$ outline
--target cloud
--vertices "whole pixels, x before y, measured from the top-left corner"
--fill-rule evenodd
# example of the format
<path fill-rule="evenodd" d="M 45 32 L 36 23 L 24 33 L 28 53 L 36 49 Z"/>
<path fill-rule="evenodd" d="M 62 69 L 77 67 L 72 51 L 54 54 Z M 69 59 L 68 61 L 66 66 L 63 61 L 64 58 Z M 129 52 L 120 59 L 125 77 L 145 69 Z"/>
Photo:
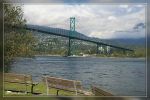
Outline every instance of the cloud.
<path fill-rule="evenodd" d="M 96 5 L 74 4 L 66 5 L 68 4 L 54 5 L 49 5 L 45 4 L 47 5 L 24 5 L 23 9 L 24 11 L 24 16 L 27 20 L 28 24 L 45 25 L 45 26 L 61 28 L 65 29 L 69 29 L 69 18 L 73 16 L 74 17 L 76 18 L 76 31 L 80 32 L 88 36 L 102 38 L 120 38 L 124 37 L 131 38 L 135 38 L 144 37 L 145 35 L 144 31 L 141 31 L 141 33 L 134 32 L 134 36 L 132 33 L 131 35 L 131 31 L 125 32 L 118 32 L 120 31 L 124 31 L 131 30 L 136 24 L 141 23 L 145 23 L 145 5 Z M 134 31 L 133 29 L 132 32 Z"/>
<path fill-rule="evenodd" d="M 144 29 L 145 28 L 145 24 L 143 23 L 139 23 L 137 24 L 132 28 L 136 30 L 140 29 Z"/>
<path fill-rule="evenodd" d="M 128 5 L 121 5 L 118 7 L 123 8 L 128 8 L 130 6 Z"/>
<path fill-rule="evenodd" d="M 147 0 L 88 0 L 89 3 L 110 3 L 108 4 L 113 3 L 147 3 Z"/>
<path fill-rule="evenodd" d="M 115 20 L 118 19 L 114 16 L 110 16 L 109 15 L 108 20 Z"/>

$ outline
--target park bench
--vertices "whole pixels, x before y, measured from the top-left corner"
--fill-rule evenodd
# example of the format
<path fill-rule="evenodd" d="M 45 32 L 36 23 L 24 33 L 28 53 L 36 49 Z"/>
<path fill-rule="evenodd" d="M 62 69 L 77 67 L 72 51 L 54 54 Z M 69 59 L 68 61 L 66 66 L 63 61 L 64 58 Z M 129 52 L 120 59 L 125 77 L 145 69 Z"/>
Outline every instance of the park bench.
<path fill-rule="evenodd" d="M 95 86 L 91 86 L 92 88 L 92 93 L 96 96 L 114 96 L 112 94 L 101 89 Z"/>
<path fill-rule="evenodd" d="M 78 92 L 80 94 L 84 94 L 82 91 L 82 86 L 80 81 L 73 80 L 61 79 L 63 78 L 50 77 L 44 76 L 43 79 L 44 84 L 45 83 L 47 87 L 47 91 L 46 92 L 48 96 L 49 94 L 49 89 L 53 88 L 57 90 L 57 97 L 59 94 L 59 90 L 69 91 L 70 92 L 74 92 L 76 96 L 77 94 L 78 96 Z"/>
<path fill-rule="evenodd" d="M 4 89 L 6 91 L 18 92 L 22 92 L 35 94 L 37 94 L 33 92 L 34 85 L 35 86 L 39 83 L 33 83 L 31 75 L 18 74 L 10 73 L 4 73 L 4 81 L 5 85 L 4 83 Z M 6 84 L 10 85 L 9 86 L 9 88 L 7 87 L 5 87 Z M 22 87 L 18 88 L 17 88 L 17 85 Z M 12 84 L 16 84 L 16 87 L 12 87 L 15 86 Z"/>

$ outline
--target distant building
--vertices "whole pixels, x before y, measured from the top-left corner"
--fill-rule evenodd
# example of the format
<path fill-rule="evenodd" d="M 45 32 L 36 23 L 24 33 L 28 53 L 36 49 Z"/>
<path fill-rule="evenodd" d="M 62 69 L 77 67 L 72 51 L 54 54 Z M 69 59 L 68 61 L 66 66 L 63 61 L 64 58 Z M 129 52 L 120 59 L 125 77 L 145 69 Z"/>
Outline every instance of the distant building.
<path fill-rule="evenodd" d="M 102 46 L 100 47 L 99 48 L 100 53 L 104 53 L 104 49 Z"/>
<path fill-rule="evenodd" d="M 108 54 L 112 53 L 111 52 L 110 46 L 106 46 L 107 55 Z"/>

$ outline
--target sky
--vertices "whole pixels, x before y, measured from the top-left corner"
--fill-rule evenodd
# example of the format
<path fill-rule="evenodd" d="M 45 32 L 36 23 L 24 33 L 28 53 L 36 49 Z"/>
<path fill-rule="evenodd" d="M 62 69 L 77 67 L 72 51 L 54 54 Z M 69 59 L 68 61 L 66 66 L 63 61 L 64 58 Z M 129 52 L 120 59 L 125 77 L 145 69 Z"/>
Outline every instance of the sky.
<path fill-rule="evenodd" d="M 122 4 L 124 5 L 116 4 L 103 5 L 89 4 L 55 4 L 47 5 L 49 4 L 41 5 L 33 5 L 29 4 L 31 5 L 24 5 L 23 7 L 24 17 L 27 21 L 27 24 L 31 24 L 48 26 L 50 27 L 68 29 L 69 31 L 70 23 L 70 17 L 75 17 L 76 21 L 76 31 L 77 31 L 85 35 L 102 39 L 119 38 L 141 38 L 145 37 L 145 20 L 146 12 L 145 14 L 146 6 L 147 5 L 137 4 Z"/>

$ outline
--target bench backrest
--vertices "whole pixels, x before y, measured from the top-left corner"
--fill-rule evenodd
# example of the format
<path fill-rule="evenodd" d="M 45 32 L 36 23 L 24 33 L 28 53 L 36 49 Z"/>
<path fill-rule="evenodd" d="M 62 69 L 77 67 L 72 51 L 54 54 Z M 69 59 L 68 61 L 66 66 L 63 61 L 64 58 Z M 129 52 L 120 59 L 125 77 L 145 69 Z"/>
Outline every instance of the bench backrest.
<path fill-rule="evenodd" d="M 27 84 L 31 84 L 32 83 L 32 79 L 31 75 L 15 74 L 13 73 L 4 73 L 4 82 L 14 83 Z"/>
<path fill-rule="evenodd" d="M 92 86 L 92 93 L 96 96 L 114 96 L 112 94 L 101 89 L 94 86 Z"/>
<path fill-rule="evenodd" d="M 82 86 L 80 81 L 73 80 L 69 80 L 60 78 L 52 77 L 43 77 L 43 81 L 46 83 L 49 88 L 53 88 L 65 90 L 72 91 L 77 91 L 82 89 Z"/>

